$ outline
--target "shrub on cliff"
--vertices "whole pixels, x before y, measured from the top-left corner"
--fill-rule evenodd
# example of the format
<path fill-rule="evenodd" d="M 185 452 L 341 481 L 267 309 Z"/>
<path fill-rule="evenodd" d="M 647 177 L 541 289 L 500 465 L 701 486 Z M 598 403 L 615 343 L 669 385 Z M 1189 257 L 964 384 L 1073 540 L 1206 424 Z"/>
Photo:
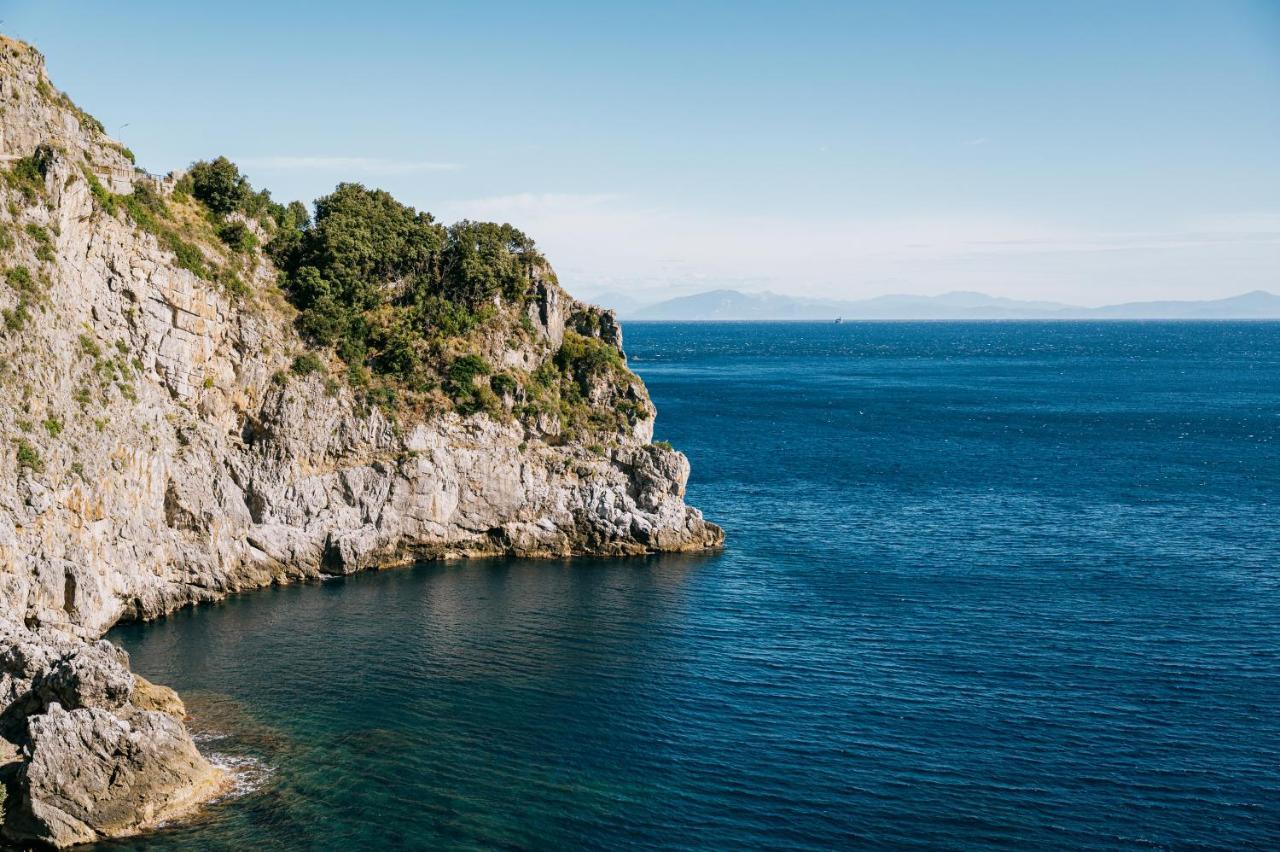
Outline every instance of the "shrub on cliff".
<path fill-rule="evenodd" d="M 519 387 L 517 380 L 508 373 L 497 373 L 490 377 L 490 386 L 494 393 L 500 397 L 514 397 Z"/>
<path fill-rule="evenodd" d="M 458 382 L 442 360 L 445 340 L 467 336 L 499 315 L 499 304 L 519 306 L 526 297 L 539 256 L 531 239 L 510 225 L 465 221 L 445 229 L 431 215 L 400 203 L 387 192 L 345 182 L 316 202 L 314 224 L 300 203 L 282 209 L 279 227 L 266 249 L 282 272 L 287 297 L 300 310 L 298 329 L 313 343 L 331 347 L 350 365 L 370 368 L 377 374 L 424 393 L 442 380 L 460 407 L 487 406 L 497 399 L 489 388 Z"/>
<path fill-rule="evenodd" d="M 219 216 L 223 216 L 237 209 L 251 194 L 247 179 L 240 172 L 238 167 L 223 155 L 212 161 L 199 161 L 192 164 L 187 176 L 191 195 L 206 206 L 210 211 Z"/>
<path fill-rule="evenodd" d="M 440 284 L 441 294 L 451 301 L 473 307 L 500 295 L 509 302 L 518 303 L 523 300 L 529 281 L 529 258 L 536 256 L 533 241 L 511 225 L 463 220 L 450 227 L 442 259 L 443 273 Z"/>
<path fill-rule="evenodd" d="M 135 223 L 145 231 L 155 234 L 161 230 L 160 220 L 169 219 L 169 211 L 166 203 L 150 184 L 141 180 L 135 185 L 131 194 L 117 197 Z M 97 182 L 95 178 L 91 183 L 91 187 Z M 96 196 L 98 190 L 94 190 Z"/>
<path fill-rule="evenodd" d="M 448 354 L 479 344 L 483 335 L 532 333 L 531 322 L 520 309 L 529 296 L 542 259 L 531 239 L 512 225 L 465 220 L 448 227 L 381 190 L 344 182 L 314 204 L 314 222 L 304 204 L 277 205 L 266 192 L 255 192 L 233 162 L 221 157 L 194 165 L 177 189 L 204 204 L 218 237 L 240 255 L 251 256 L 255 240 L 247 225 L 225 219 L 233 211 L 261 221 L 269 236 L 264 249 L 280 271 L 281 287 L 298 312 L 297 328 L 310 343 L 328 348 L 347 363 L 349 380 L 370 401 L 435 407 L 449 400 L 462 414 L 480 410 L 501 411 L 501 397 L 514 396 L 520 383 L 506 373 L 483 383 L 476 380 L 491 370 L 478 354 L 449 360 Z M 567 403 L 575 421 L 587 422 L 586 395 L 601 373 L 623 365 L 616 351 L 605 343 L 571 333 L 549 370 L 549 382 L 531 391 L 542 412 Z M 185 247 L 169 241 L 167 247 L 176 252 Z"/>
<path fill-rule="evenodd" d="M 9 286 L 21 296 L 34 296 L 38 294 L 39 290 L 35 280 L 28 269 L 23 266 L 17 266 L 6 271 L 4 277 Z"/>
<path fill-rule="evenodd" d="M 566 331 L 562 345 L 555 358 L 556 363 L 563 371 L 584 381 L 617 369 L 623 369 L 624 365 L 621 356 L 615 348 L 595 338 L 585 337 L 571 330 Z"/>
<path fill-rule="evenodd" d="M 25 469 L 37 473 L 43 472 L 44 468 L 44 463 L 36 449 L 25 440 L 19 440 L 17 443 L 16 456 L 17 462 L 20 469 Z"/>
<path fill-rule="evenodd" d="M 480 356 L 473 353 L 464 355 L 454 360 L 449 367 L 446 388 L 459 413 L 466 415 L 480 411 L 496 412 L 500 407 L 500 402 L 491 387 L 478 384 L 476 380 L 491 373 L 490 365 Z"/>
<path fill-rule="evenodd" d="M 456 390 L 461 390 L 474 387 L 474 379 L 491 373 L 491 368 L 484 358 L 471 352 L 454 360 L 449 369 L 448 376 L 450 387 Z"/>
<path fill-rule="evenodd" d="M 44 181 L 55 155 L 53 148 L 47 144 L 40 144 L 31 155 L 17 159 L 5 175 L 7 183 L 22 194 L 27 204 L 33 204 L 45 190 Z"/>
<path fill-rule="evenodd" d="M 294 357 L 291 367 L 292 371 L 297 375 L 304 376 L 325 370 L 325 366 L 323 360 L 314 353 L 308 352 L 304 352 Z"/>
<path fill-rule="evenodd" d="M 431 275 L 444 242 L 443 230 L 430 215 L 401 204 L 385 191 L 367 189 L 359 184 L 343 183 L 333 193 L 317 200 L 314 226 L 303 231 L 295 249 L 279 260 L 291 277 L 303 274 L 313 279 L 298 294 L 304 309 L 310 306 L 305 302 L 315 291 L 314 278 L 324 280 L 323 291 L 345 306 L 358 310 L 374 308 L 386 302 L 393 282 L 407 282 Z M 309 267 L 314 273 L 301 273 Z"/>
<path fill-rule="evenodd" d="M 217 229 L 217 234 L 224 244 L 236 252 L 244 254 L 253 250 L 257 244 L 257 240 L 247 225 L 239 221 L 223 223 Z"/>
<path fill-rule="evenodd" d="M 19 298 L 17 305 L 12 309 L 4 309 L 1 315 L 5 331 L 10 332 L 21 331 L 31 316 L 30 310 L 43 296 L 41 287 L 26 267 L 18 266 L 5 271 L 4 278 L 10 288 L 16 292 Z"/>
<path fill-rule="evenodd" d="M 46 228 L 32 221 L 25 226 L 25 231 L 36 244 L 35 255 L 41 261 L 50 262 L 54 260 L 55 255 L 52 237 Z"/>

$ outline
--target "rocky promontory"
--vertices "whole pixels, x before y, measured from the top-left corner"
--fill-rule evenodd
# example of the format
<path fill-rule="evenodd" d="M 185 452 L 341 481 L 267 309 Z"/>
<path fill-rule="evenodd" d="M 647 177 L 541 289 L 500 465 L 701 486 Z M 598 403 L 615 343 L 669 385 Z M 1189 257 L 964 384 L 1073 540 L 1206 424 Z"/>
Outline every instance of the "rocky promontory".
<path fill-rule="evenodd" d="M 447 228 L 380 192 L 345 183 L 311 209 L 273 202 L 222 159 L 161 178 L 136 168 L 131 153 L 47 80 L 41 56 L 27 45 L 0 37 L 0 588 L 0 731 L 6 799 L 1 833 L 11 841 L 62 846 L 140 832 L 198 806 L 223 783 L 190 740 L 177 696 L 130 673 L 124 653 L 99 637 L 119 620 L 147 618 L 251 588 L 436 558 L 507 554 L 520 556 L 623 555 L 715 548 L 723 534 L 684 501 L 689 462 L 667 445 L 652 443 L 655 412 L 642 383 L 626 366 L 621 331 L 612 313 L 573 300 L 526 237 L 505 224 L 462 223 Z"/>

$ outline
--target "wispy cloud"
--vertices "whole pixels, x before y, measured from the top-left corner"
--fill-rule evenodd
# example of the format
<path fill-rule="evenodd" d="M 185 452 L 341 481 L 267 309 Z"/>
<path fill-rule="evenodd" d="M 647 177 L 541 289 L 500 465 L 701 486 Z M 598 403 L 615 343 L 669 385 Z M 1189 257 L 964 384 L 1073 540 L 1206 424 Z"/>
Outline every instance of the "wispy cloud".
<path fill-rule="evenodd" d="M 294 171 L 339 172 L 346 174 L 399 175 L 429 172 L 456 171 L 462 168 L 460 164 L 445 162 L 418 160 L 401 160 L 361 157 L 316 156 L 243 157 L 240 161 L 243 166 L 268 171 Z"/>
<path fill-rule="evenodd" d="M 538 218 L 570 214 L 577 215 L 587 215 L 620 198 L 616 194 L 604 193 L 587 194 L 573 193 L 530 193 L 526 192 L 492 197 L 459 200 L 441 205 L 457 218 L 491 218 L 534 217 Z"/>
<path fill-rule="evenodd" d="M 1261 223 L 1258 230 L 1205 227 L 1193 230 L 1175 230 L 1155 232 L 1078 233 L 1063 239 L 982 239 L 970 241 L 968 245 L 978 252 L 1075 253 L 1129 251 L 1156 251 L 1220 245 L 1247 244 L 1280 245 L 1280 228 L 1266 229 Z"/>
<path fill-rule="evenodd" d="M 646 203 L 624 195 L 553 192 L 517 194 L 434 203 L 431 208 L 445 221 L 471 217 L 512 222 L 538 241 L 572 291 L 648 290 L 669 295 L 720 286 L 847 298 L 878 295 L 888 291 L 925 293 L 961 289 L 1018 297 L 1097 305 L 1123 299 L 1222 297 L 1250 289 L 1274 289 L 1280 253 L 1280 217 L 1267 210 L 1197 221 L 1171 221 L 1149 231 L 1092 227 L 967 211 L 940 211 L 931 216 L 822 219 L 761 212 L 756 214 L 702 213 L 680 207 Z"/>

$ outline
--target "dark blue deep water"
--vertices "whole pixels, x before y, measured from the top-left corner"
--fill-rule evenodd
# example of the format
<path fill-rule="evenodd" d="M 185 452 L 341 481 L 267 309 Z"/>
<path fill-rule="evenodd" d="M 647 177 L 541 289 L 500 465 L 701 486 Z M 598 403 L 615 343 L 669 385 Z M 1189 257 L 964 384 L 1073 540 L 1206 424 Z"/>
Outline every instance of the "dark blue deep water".
<path fill-rule="evenodd" d="M 116 847 L 237 849 L 930 847 L 939 848 L 1277 848 L 1280 830 L 1280 325 L 1147 323 L 628 325 L 627 348 L 659 407 L 658 435 L 687 452 L 694 467 L 688 497 L 728 530 L 728 547 L 719 557 L 433 564 L 317 585 L 272 589 L 116 631 L 141 672 L 184 692 L 207 750 L 240 767 L 249 793 L 214 806 L 200 823 Z"/>

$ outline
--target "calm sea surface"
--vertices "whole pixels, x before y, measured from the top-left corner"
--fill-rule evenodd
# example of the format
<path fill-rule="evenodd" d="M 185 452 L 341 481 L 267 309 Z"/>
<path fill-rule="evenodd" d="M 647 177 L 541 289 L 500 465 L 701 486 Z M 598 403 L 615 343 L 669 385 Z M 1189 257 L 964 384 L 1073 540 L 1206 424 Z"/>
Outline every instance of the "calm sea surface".
<path fill-rule="evenodd" d="M 113 632 L 141 672 L 184 693 L 207 752 L 237 769 L 246 793 L 213 807 L 201 823 L 110 848 L 241 849 L 923 847 L 1143 848 L 1278 847 L 1280 829 L 1280 324 L 1073 323 L 628 324 L 627 349 L 659 407 L 658 431 L 693 460 L 689 499 L 728 530 L 721 556 L 566 562 L 493 561 L 439 564 L 260 592 Z"/>

